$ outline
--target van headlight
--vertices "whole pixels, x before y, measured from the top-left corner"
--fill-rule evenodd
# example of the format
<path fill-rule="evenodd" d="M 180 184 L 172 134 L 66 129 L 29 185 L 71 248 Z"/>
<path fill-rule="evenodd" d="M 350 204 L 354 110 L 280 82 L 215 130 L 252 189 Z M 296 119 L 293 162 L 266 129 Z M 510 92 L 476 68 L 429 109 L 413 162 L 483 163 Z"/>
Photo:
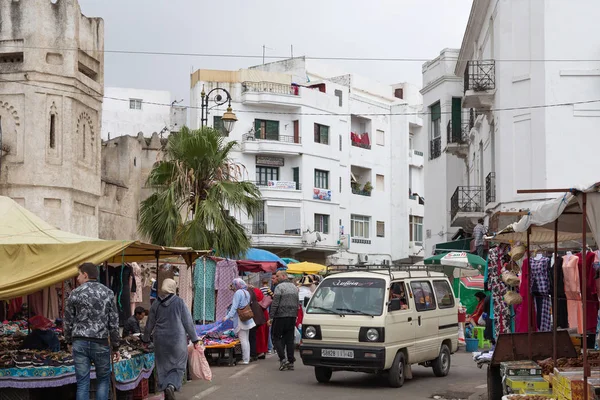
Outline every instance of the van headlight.
<path fill-rule="evenodd" d="M 315 327 L 313 326 L 309 326 L 305 328 L 305 337 L 308 339 L 314 339 L 317 335 L 317 331 Z"/>
<path fill-rule="evenodd" d="M 377 329 L 371 328 L 367 330 L 366 335 L 367 340 L 373 342 L 377 342 L 379 339 L 379 333 Z"/>

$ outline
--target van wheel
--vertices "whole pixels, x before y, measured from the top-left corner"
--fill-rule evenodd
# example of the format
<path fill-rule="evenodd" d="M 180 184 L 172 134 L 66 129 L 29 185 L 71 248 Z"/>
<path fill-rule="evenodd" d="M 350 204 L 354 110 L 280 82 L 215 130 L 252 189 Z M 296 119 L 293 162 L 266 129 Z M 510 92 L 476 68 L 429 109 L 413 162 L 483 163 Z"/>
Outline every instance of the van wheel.
<path fill-rule="evenodd" d="M 403 386 L 405 379 L 406 362 L 404 353 L 400 350 L 396 355 L 392 366 L 389 371 L 389 375 L 388 379 L 390 387 L 398 388 Z"/>
<path fill-rule="evenodd" d="M 443 377 L 447 376 L 450 370 L 451 360 L 450 350 L 446 344 L 442 344 L 438 358 L 432 361 L 431 365 L 432 365 L 435 376 L 439 377 Z"/>
<path fill-rule="evenodd" d="M 331 368 L 323 367 L 315 367 L 314 371 L 315 373 L 316 380 L 320 383 L 328 383 L 330 380 L 332 376 L 332 372 L 333 372 Z"/>

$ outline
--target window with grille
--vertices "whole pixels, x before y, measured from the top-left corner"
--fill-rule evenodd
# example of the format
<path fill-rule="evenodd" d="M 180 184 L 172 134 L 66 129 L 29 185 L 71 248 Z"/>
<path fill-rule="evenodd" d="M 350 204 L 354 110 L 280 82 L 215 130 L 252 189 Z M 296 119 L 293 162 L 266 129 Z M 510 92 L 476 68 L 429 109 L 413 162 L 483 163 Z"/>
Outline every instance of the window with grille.
<path fill-rule="evenodd" d="M 329 234 L 329 215 L 319 214 L 314 214 L 314 230 L 325 234 Z"/>
<path fill-rule="evenodd" d="M 357 215 L 353 214 L 351 216 L 351 236 L 357 238 L 361 238 L 368 239 L 370 236 L 370 216 Z"/>
<path fill-rule="evenodd" d="M 329 127 L 327 126 L 315 123 L 314 126 L 314 142 L 316 143 L 325 144 L 329 144 Z"/>
<path fill-rule="evenodd" d="M 325 189 L 329 189 L 329 171 L 327 171 L 315 169 L 314 172 L 314 187 L 316 188 Z"/>

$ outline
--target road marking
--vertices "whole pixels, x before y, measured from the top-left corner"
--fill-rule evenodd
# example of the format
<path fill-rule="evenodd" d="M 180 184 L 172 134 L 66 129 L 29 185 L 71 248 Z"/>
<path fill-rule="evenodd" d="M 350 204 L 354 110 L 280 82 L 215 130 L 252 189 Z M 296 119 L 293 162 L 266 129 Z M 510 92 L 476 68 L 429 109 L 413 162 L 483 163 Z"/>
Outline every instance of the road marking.
<path fill-rule="evenodd" d="M 195 400 L 196 400 L 204 398 L 210 394 L 216 391 L 221 387 L 219 386 L 212 386 L 201 392 L 197 394 L 192 398 Z"/>
<path fill-rule="evenodd" d="M 256 364 L 255 364 L 251 366 L 247 366 L 243 369 L 230 376 L 229 378 L 236 378 L 248 372 L 253 369 L 258 365 Z"/>
<path fill-rule="evenodd" d="M 482 389 L 487 388 L 487 384 L 483 384 L 483 385 L 476 386 L 475 389 Z"/>

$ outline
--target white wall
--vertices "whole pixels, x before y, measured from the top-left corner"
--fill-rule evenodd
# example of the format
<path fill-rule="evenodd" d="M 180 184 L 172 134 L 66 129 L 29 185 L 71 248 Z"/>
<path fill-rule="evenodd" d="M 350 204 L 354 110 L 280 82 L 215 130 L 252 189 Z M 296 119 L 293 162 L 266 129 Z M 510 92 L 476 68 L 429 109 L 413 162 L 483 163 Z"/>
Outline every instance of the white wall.
<path fill-rule="evenodd" d="M 159 132 L 167 126 L 170 131 L 171 107 L 171 94 L 167 91 L 134 89 L 128 88 L 106 87 L 102 113 L 102 139 L 107 140 L 109 135 L 113 138 L 124 135 L 130 135 L 134 136 L 141 132 L 147 137 L 151 136 L 153 132 Z M 162 105 L 143 103 L 141 110 L 131 109 L 129 101 L 115 100 L 116 99 L 141 99 L 145 102 L 162 104 Z"/>

